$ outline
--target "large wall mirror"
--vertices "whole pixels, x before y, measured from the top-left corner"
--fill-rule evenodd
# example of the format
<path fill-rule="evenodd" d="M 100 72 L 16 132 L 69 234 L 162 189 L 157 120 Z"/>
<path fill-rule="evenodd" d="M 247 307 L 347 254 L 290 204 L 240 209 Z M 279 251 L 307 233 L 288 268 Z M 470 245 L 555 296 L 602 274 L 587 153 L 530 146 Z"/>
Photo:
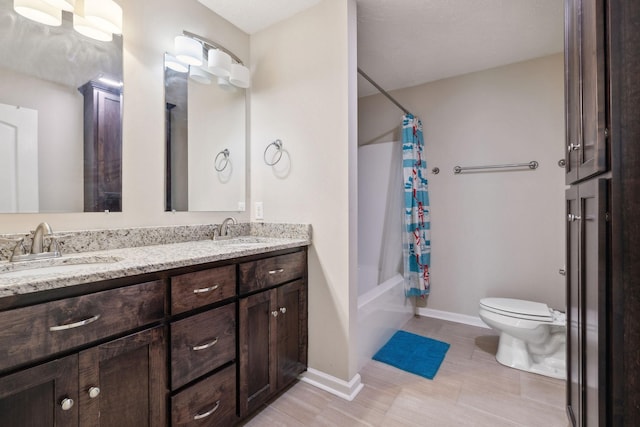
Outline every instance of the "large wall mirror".
<path fill-rule="evenodd" d="M 201 45 L 204 66 L 181 66 L 172 54 L 165 54 L 166 155 L 166 188 L 165 211 L 244 211 L 246 188 L 246 90 L 230 83 L 228 78 L 219 78 L 207 68 L 209 51 L 214 43 L 190 33 L 184 33 Z"/>
<path fill-rule="evenodd" d="M 15 12 L 13 0 L 0 0 L 0 213 L 121 211 L 122 176 L 121 171 L 122 143 L 121 129 L 122 81 L 122 35 L 108 34 L 99 41 L 79 33 L 79 19 L 72 12 L 62 11 L 60 25 L 44 25 Z"/>

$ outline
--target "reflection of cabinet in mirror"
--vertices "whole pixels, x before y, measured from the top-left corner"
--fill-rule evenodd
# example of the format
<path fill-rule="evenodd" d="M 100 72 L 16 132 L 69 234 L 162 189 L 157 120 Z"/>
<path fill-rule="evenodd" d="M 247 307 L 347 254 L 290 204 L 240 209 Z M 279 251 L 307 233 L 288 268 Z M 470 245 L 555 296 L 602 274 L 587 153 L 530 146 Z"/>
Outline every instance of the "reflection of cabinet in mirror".
<path fill-rule="evenodd" d="M 122 190 L 121 155 L 121 98 L 120 89 L 102 85 L 94 81 L 90 81 L 78 89 L 84 96 L 84 210 L 88 212 L 103 211 L 118 212 L 122 210 L 121 196 Z"/>

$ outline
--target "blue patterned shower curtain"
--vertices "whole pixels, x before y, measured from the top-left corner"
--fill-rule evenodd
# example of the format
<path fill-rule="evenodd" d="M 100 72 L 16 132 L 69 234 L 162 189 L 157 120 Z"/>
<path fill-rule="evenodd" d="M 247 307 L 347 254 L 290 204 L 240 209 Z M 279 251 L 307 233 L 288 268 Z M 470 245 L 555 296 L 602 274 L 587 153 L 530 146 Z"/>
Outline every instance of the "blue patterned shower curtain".
<path fill-rule="evenodd" d="M 403 118 L 402 134 L 403 152 L 404 195 L 405 203 L 403 245 L 405 292 L 407 296 L 423 296 L 430 293 L 430 254 L 431 250 L 430 233 L 430 212 L 428 192 L 427 169 L 426 161 L 424 157 L 424 142 L 421 120 L 408 113 Z"/>

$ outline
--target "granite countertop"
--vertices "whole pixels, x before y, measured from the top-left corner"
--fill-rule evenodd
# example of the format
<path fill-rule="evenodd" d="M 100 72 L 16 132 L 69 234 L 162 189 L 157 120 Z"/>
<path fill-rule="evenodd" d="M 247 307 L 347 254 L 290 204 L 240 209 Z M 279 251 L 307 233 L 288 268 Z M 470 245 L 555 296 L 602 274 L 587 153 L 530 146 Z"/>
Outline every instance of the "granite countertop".
<path fill-rule="evenodd" d="M 0 262 L 0 298 L 54 289 L 81 284 L 161 271 L 169 269 L 223 260 L 310 245 L 310 238 L 301 237 L 297 238 L 269 237 L 249 235 L 226 240 L 203 240 L 86 252 L 65 254 L 61 257 L 47 260 L 16 262 Z"/>

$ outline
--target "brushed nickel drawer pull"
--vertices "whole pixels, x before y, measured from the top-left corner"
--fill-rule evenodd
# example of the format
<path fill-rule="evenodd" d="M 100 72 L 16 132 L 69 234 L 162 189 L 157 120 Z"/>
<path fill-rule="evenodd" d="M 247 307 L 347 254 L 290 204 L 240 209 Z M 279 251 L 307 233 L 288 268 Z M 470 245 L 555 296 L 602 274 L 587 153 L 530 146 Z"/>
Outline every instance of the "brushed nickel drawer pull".
<path fill-rule="evenodd" d="M 211 415 L 218 409 L 220 404 L 220 400 L 218 400 L 215 404 L 214 408 L 209 411 L 203 413 L 199 413 L 194 416 L 193 419 L 195 420 L 199 420 L 207 417 Z"/>
<path fill-rule="evenodd" d="M 195 289 L 194 288 L 193 293 L 197 294 L 206 293 L 218 289 L 219 285 L 217 284 L 215 285 L 210 287 Z"/>
<path fill-rule="evenodd" d="M 284 268 L 277 268 L 279 269 L 271 270 L 267 273 L 272 274 L 276 274 L 284 272 Z"/>
<path fill-rule="evenodd" d="M 96 315 L 88 318 L 77 322 L 62 325 L 52 326 L 48 329 L 51 331 L 59 331 L 64 330 L 71 329 L 87 325 L 94 322 L 100 318 L 102 316 L 99 314 Z"/>
<path fill-rule="evenodd" d="M 193 352 L 194 351 L 197 351 L 204 350 L 213 346 L 218 343 L 218 338 L 217 336 L 214 340 L 206 344 L 198 345 L 192 347 Z"/>

